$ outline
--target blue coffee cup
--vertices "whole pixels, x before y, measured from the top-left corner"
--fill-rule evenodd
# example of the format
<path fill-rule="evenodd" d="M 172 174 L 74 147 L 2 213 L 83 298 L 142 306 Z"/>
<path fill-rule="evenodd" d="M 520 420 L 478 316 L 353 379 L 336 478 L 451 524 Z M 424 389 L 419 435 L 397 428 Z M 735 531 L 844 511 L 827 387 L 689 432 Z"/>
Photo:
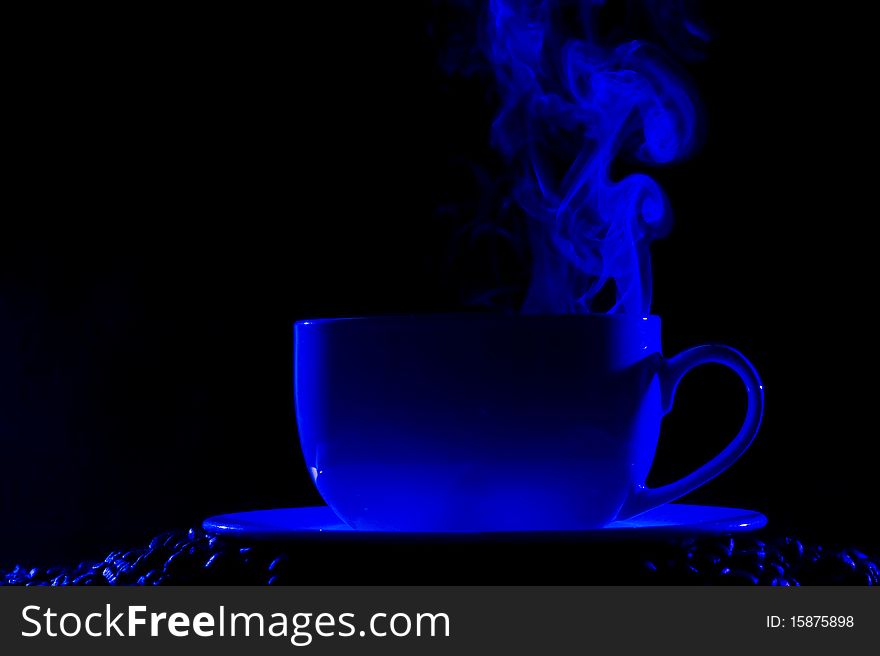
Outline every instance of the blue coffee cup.
<path fill-rule="evenodd" d="M 322 497 L 344 522 L 356 529 L 392 531 L 499 531 L 591 529 L 644 512 L 684 495 L 721 473 L 743 454 L 756 436 L 763 412 L 763 388 L 753 365 L 735 349 L 721 345 L 697 346 L 668 359 L 661 354 L 660 318 L 629 315 L 504 316 L 474 314 L 373 317 L 300 321 L 295 324 L 295 402 L 300 441 L 307 467 Z M 696 471 L 673 483 L 652 489 L 644 485 L 654 458 L 663 416 L 670 410 L 678 382 L 689 370 L 706 362 L 724 364 L 740 376 L 748 393 L 746 416 L 740 431 L 723 451 Z"/>

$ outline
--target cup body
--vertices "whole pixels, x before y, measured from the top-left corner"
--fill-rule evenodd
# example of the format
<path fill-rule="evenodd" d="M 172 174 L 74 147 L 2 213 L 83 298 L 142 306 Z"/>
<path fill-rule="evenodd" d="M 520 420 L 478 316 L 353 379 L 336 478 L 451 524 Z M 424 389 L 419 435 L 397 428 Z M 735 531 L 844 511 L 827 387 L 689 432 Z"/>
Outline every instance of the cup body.
<path fill-rule="evenodd" d="M 654 457 L 663 413 L 658 372 L 662 365 L 659 318 L 621 315 L 549 316 L 436 315 L 302 321 L 295 325 L 295 403 L 300 440 L 306 465 L 322 497 L 345 522 L 357 529 L 403 531 L 576 530 L 601 526 L 614 520 L 633 489 L 644 483 Z"/>

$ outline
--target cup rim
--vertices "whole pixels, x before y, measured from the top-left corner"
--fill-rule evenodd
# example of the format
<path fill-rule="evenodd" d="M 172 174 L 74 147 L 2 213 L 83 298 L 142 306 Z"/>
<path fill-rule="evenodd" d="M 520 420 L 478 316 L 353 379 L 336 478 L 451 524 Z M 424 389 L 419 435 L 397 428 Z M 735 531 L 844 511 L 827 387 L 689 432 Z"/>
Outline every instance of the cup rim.
<path fill-rule="evenodd" d="M 655 314 L 643 315 L 626 314 L 622 313 L 616 314 L 506 314 L 470 312 L 456 313 L 394 314 L 380 315 L 368 315 L 302 319 L 294 322 L 294 327 L 343 323 L 376 323 L 393 321 L 418 322 L 441 321 L 461 321 L 492 320 L 510 322 L 532 322 L 553 320 L 560 322 L 616 322 L 621 323 L 629 321 L 660 322 L 660 316 Z"/>

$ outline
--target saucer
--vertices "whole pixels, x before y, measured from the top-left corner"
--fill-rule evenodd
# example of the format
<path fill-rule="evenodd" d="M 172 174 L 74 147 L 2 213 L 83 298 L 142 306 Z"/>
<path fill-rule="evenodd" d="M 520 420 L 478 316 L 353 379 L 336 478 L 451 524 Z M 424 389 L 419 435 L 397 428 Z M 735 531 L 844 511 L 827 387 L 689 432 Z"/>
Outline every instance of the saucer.
<path fill-rule="evenodd" d="M 342 522 L 328 506 L 321 506 L 261 510 L 221 515 L 205 519 L 203 529 L 210 534 L 227 538 L 261 541 L 316 541 L 367 542 L 388 541 L 441 542 L 578 541 L 638 538 L 655 538 L 670 534 L 707 535 L 751 531 L 765 527 L 768 519 L 760 512 L 730 507 L 677 504 L 667 504 L 626 520 L 613 522 L 602 528 L 571 531 L 446 532 L 419 532 L 361 531 L 353 529 Z"/>

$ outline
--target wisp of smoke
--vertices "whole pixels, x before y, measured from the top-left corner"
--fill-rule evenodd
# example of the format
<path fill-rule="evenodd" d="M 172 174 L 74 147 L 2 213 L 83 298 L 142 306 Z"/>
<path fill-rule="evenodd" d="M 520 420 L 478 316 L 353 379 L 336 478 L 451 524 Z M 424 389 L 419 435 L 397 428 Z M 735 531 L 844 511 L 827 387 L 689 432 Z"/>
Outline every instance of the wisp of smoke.
<path fill-rule="evenodd" d="M 610 43 L 599 34 L 597 17 L 603 0 L 488 0 L 482 49 L 494 72 L 501 103 L 491 131 L 492 144 L 514 170 L 513 199 L 527 216 L 532 272 L 521 312 L 536 314 L 619 312 L 649 314 L 651 301 L 650 242 L 668 230 L 671 218 L 667 198 L 654 179 L 643 173 L 616 175 L 620 162 L 655 165 L 669 164 L 686 156 L 694 146 L 698 114 L 694 98 L 685 79 L 656 45 L 636 40 Z"/>

